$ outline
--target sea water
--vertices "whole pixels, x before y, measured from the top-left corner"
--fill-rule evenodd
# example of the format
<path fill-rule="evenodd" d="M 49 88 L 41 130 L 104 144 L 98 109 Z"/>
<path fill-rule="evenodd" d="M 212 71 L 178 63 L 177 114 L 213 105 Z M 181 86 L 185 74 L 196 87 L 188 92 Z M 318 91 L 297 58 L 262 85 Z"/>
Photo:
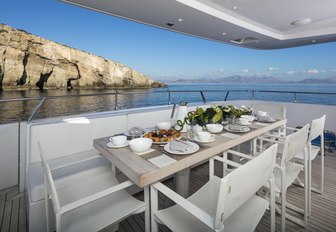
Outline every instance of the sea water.
<path fill-rule="evenodd" d="M 252 99 L 252 94 L 251 90 L 264 91 L 312 92 L 336 93 L 336 84 L 309 84 L 287 83 L 283 84 L 273 83 L 271 84 L 189 84 L 172 84 L 168 85 L 168 90 L 179 91 L 185 90 L 194 92 L 172 92 L 169 100 L 169 95 L 166 88 L 154 89 L 119 90 L 117 109 L 124 109 L 149 106 L 172 104 L 182 101 L 191 102 L 202 102 L 203 100 L 199 90 L 203 90 L 206 101 L 219 101 L 224 100 L 228 90 L 227 100 Z M 67 97 L 47 99 L 37 113 L 35 118 L 53 117 L 91 112 L 97 112 L 113 110 L 116 108 L 115 99 L 115 95 L 87 96 L 78 97 L 78 95 L 89 94 L 101 94 L 114 93 L 114 90 L 78 90 L 74 89 L 70 91 L 64 90 L 45 90 L 43 93 L 37 90 L 5 91 L 1 92 L 1 99 L 34 97 L 39 98 L 46 96 L 67 96 L 71 95 L 73 97 Z M 32 100 L 28 101 L 0 102 L 0 123 L 10 122 L 19 120 L 23 121 L 27 120 L 34 110 L 39 102 L 39 100 Z M 302 103 L 332 105 L 336 105 L 336 94 L 298 94 L 296 94 L 296 102 Z M 254 97 L 255 100 L 266 100 L 273 101 L 294 102 L 295 94 L 289 93 L 255 92 Z M 205 92 L 208 90 L 215 90 L 219 92 Z"/>

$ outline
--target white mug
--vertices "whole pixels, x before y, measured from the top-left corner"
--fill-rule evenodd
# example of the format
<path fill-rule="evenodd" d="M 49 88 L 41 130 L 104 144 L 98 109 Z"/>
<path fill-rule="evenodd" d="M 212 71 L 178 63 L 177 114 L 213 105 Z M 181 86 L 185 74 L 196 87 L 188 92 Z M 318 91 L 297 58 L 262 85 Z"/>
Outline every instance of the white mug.
<path fill-rule="evenodd" d="M 200 141 L 209 141 L 211 137 L 211 134 L 208 132 L 198 132 L 198 137 Z"/>
<path fill-rule="evenodd" d="M 116 136 L 110 137 L 110 140 L 114 145 L 119 146 L 125 144 L 125 143 L 127 139 L 128 138 L 124 135 L 120 135 Z"/>

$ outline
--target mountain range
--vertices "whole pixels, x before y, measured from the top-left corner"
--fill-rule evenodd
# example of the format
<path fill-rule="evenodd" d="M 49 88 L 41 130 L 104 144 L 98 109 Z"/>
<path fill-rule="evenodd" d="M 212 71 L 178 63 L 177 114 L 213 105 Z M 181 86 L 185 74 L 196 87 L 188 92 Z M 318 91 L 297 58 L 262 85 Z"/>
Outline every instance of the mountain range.
<path fill-rule="evenodd" d="M 335 83 L 336 85 L 336 77 L 329 78 L 325 79 L 318 79 L 316 78 L 306 79 L 299 81 L 286 81 L 282 79 L 270 76 L 259 77 L 253 76 L 245 76 L 236 75 L 227 77 L 219 78 L 212 78 L 187 79 L 169 80 L 165 80 L 165 82 L 172 83 L 194 84 L 202 84 L 211 83 L 215 84 L 228 83 L 310 83 L 315 84 L 322 83 L 326 84 L 327 83 Z"/>

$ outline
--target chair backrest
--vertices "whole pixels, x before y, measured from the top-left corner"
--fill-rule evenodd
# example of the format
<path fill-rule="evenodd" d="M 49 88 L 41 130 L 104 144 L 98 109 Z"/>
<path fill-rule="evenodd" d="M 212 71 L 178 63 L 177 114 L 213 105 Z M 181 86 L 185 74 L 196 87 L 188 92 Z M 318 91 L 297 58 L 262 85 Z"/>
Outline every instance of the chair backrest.
<path fill-rule="evenodd" d="M 54 211 L 56 215 L 57 214 L 60 212 L 61 208 L 58 196 L 54 182 L 51 172 L 50 168 L 45 158 L 40 142 L 38 140 L 38 147 L 40 155 L 44 173 L 44 184 L 46 185 L 45 188 L 50 188 L 51 199 L 54 207 Z"/>
<path fill-rule="evenodd" d="M 219 193 L 215 222 L 215 228 L 220 228 L 223 224 L 224 219 L 228 218 L 231 214 L 241 206 L 257 192 L 273 175 L 273 170 L 275 166 L 276 154 L 278 145 L 275 144 L 253 159 L 247 163 L 241 166 L 234 171 L 225 176 L 221 181 L 221 185 Z"/>
<path fill-rule="evenodd" d="M 270 116 L 276 119 L 281 119 L 286 118 L 286 107 L 282 105 L 272 104 L 262 104 L 256 103 L 251 105 L 254 111 L 265 111 L 269 113 L 269 117 Z"/>
<path fill-rule="evenodd" d="M 294 133 L 291 134 L 286 137 L 283 152 L 281 159 L 282 163 L 284 162 L 288 162 L 295 156 L 303 150 L 307 145 L 309 129 L 309 124 L 306 124 L 304 127 Z"/>
<path fill-rule="evenodd" d="M 323 117 L 313 120 L 312 122 L 310 130 L 309 137 L 308 141 L 310 142 L 319 136 L 324 132 L 324 128 L 325 124 L 326 115 L 321 116 Z"/>

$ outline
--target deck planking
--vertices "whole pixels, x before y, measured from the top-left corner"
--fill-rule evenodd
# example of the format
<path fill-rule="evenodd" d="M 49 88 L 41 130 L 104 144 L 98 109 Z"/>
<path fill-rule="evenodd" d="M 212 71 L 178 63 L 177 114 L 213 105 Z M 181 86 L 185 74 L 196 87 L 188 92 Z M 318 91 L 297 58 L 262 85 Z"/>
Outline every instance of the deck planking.
<path fill-rule="evenodd" d="M 303 231 L 313 232 L 320 231 L 332 232 L 336 231 L 336 153 L 330 154 L 325 155 L 325 186 L 323 195 L 312 192 L 312 213 L 308 220 L 308 225 L 304 228 L 286 219 L 286 231 L 290 232 Z M 25 196 L 18 193 L 18 186 L 14 186 L 0 191 L 0 232 L 6 232 L 27 231 L 26 217 Z M 191 184 L 190 189 L 191 193 L 196 191 L 209 180 L 209 171 L 208 162 L 201 165 L 192 169 L 191 174 Z M 127 218 L 119 224 L 119 231 L 124 232 L 140 232 L 145 231 L 144 224 L 144 213 Z M 288 190 L 287 198 L 292 203 L 299 205 L 303 202 L 304 191 L 302 187 L 292 186 Z M 320 179 L 320 155 L 313 161 L 312 168 L 312 184 L 316 186 Z M 266 212 L 264 216 L 258 225 L 256 231 L 264 232 L 269 231 L 270 227 L 269 212 Z M 220 164 L 216 164 L 215 171 L 216 175 L 221 176 L 221 172 L 222 168 Z M 276 215 L 276 231 L 280 231 L 280 215 Z M 169 179 L 164 182 L 168 187 L 173 188 L 174 184 L 173 179 Z M 159 194 L 159 205 L 163 205 L 165 201 L 165 197 Z M 160 231 L 165 232 L 171 231 L 165 227 L 160 225 Z M 143 194 L 139 193 L 134 196 L 143 201 Z M 102 231 L 111 231 L 108 227 Z"/>

